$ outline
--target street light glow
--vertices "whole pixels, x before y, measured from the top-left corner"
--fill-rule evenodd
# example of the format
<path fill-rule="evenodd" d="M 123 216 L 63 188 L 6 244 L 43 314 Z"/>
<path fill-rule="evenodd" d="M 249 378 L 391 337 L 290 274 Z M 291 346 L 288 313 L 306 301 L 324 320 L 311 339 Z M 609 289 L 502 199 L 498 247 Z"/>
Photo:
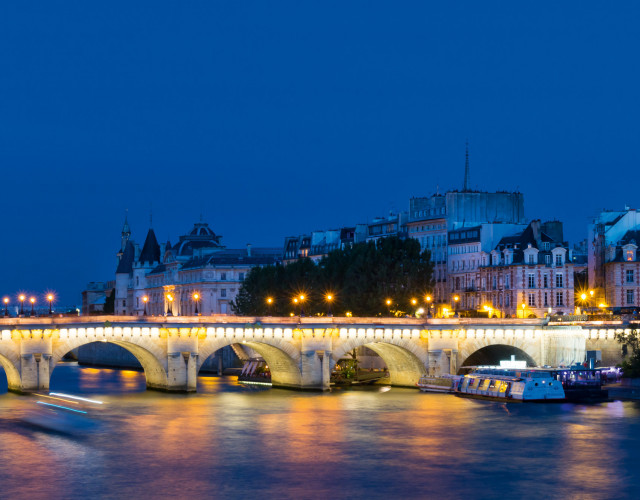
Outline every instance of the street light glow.
<path fill-rule="evenodd" d="M 417 303 L 417 299 L 413 298 L 411 300 L 411 304 L 414 305 L 418 304 Z"/>
<path fill-rule="evenodd" d="M 268 304 L 272 304 L 273 303 L 273 299 L 272 297 L 268 297 L 266 300 L 266 301 Z"/>
<path fill-rule="evenodd" d="M 142 297 L 142 301 L 145 303 L 147 303 L 149 299 L 148 298 L 146 295 Z"/>
<path fill-rule="evenodd" d="M 388 306 L 390 306 L 392 303 L 391 299 L 386 299 L 386 301 L 385 301 Z"/>
<path fill-rule="evenodd" d="M 36 300 L 35 297 L 32 297 L 28 300 L 30 300 L 31 304 L 34 304 Z"/>

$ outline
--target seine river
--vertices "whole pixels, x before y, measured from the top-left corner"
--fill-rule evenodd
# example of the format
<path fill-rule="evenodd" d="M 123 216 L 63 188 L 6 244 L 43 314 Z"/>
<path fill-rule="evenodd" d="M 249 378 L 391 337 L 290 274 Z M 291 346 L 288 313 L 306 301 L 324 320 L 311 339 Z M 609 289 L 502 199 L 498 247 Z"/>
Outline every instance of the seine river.
<path fill-rule="evenodd" d="M 385 387 L 338 391 L 324 394 L 240 387 L 233 378 L 200 377 L 198 394 L 176 395 L 145 391 L 144 375 L 140 372 L 83 368 L 71 363 L 57 366 L 52 381 L 52 390 L 95 397 L 106 403 L 100 430 L 81 438 L 47 433 L 25 426 L 20 419 L 34 398 L 3 393 L 0 397 L 0 498 L 184 498 L 188 497 L 253 499 L 290 498 L 536 498 L 562 498 L 599 499 L 640 498 L 640 403 L 617 402 L 595 405 L 508 405 Z M 0 391 L 7 391 L 3 373 L 0 377 Z"/>

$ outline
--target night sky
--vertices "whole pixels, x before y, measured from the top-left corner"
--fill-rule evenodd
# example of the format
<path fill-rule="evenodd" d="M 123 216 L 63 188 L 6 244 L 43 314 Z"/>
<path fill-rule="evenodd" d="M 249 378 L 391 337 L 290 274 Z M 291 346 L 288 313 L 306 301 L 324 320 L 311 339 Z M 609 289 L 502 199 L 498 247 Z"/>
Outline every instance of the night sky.
<path fill-rule="evenodd" d="M 150 206 L 158 239 L 175 241 L 202 215 L 227 246 L 282 246 L 284 236 L 347 225 L 408 208 L 408 198 L 462 187 L 465 139 L 470 143 L 472 187 L 484 190 L 519 190 L 525 193 L 526 217 L 565 220 L 566 234 L 572 242 L 585 238 L 587 221 L 600 209 L 638 206 L 640 33 L 638 2 L 380 2 L 180 1 L 121 2 L 51 1 L 6 1 L 0 3 L 0 154 L 3 222 L 0 294 L 56 290 L 61 304 L 77 304 L 86 282 L 113 279 L 125 208 L 136 240 L 142 244 L 149 226 Z"/>

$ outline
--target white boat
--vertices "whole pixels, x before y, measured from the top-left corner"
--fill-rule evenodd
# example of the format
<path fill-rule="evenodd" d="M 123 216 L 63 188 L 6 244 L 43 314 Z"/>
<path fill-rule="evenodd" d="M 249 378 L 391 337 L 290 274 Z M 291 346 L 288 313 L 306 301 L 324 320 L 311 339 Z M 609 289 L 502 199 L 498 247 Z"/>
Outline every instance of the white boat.
<path fill-rule="evenodd" d="M 416 385 L 421 391 L 426 392 L 453 393 L 458 389 L 458 386 L 463 377 L 462 376 L 445 374 L 441 376 L 434 376 L 424 375 L 421 377 Z"/>
<path fill-rule="evenodd" d="M 544 371 L 530 370 L 524 369 L 478 368 L 471 373 L 464 376 L 455 394 L 465 397 L 511 402 L 556 402 L 565 400 L 565 394 L 562 384 L 549 373 Z"/>

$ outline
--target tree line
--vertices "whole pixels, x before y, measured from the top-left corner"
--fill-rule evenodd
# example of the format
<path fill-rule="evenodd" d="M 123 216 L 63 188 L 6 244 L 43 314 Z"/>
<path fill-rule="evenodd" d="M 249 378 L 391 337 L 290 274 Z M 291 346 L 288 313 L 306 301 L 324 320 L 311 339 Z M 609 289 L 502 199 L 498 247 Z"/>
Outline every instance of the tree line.
<path fill-rule="evenodd" d="M 414 314 L 419 307 L 424 306 L 424 298 L 432 289 L 433 265 L 428 251 L 422 251 L 418 240 L 389 237 L 334 250 L 316 263 L 306 257 L 286 265 L 280 264 L 253 268 L 248 274 L 236 298 L 231 305 L 236 314 L 254 316 L 270 315 L 285 316 L 301 314 L 310 315 L 348 315 L 369 317 Z"/>

